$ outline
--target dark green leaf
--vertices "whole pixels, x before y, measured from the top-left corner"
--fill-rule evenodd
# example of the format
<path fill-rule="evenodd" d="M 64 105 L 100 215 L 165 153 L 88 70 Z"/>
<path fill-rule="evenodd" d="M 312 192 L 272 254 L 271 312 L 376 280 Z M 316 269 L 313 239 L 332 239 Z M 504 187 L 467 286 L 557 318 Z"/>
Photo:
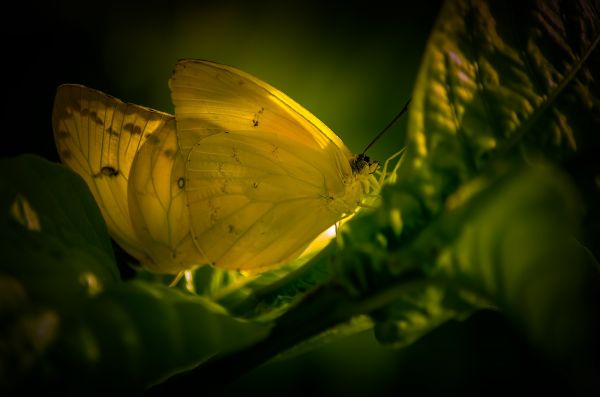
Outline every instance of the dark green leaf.
<path fill-rule="evenodd" d="M 34 156 L 27 155 L 0 161 L 0 245 L 2 256 L 0 263 L 0 321 L 6 326 L 1 330 L 0 337 L 8 348 L 2 351 L 0 377 L 9 385 L 17 384 L 35 367 L 60 336 L 60 331 L 69 317 L 78 312 L 87 299 L 97 295 L 110 286 L 120 282 L 109 238 L 98 208 L 81 178 L 66 168 Z"/>
<path fill-rule="evenodd" d="M 17 221 L 11 208 L 21 200 L 27 201 L 40 220 L 40 231 L 45 234 L 53 236 L 70 246 L 80 246 L 91 247 L 108 260 L 106 264 L 114 262 L 112 248 L 105 224 L 96 204 L 83 180 L 63 165 L 57 164 L 32 155 L 24 155 L 19 157 L 0 160 L 0 182 L 2 217 L 4 223 L 10 218 Z M 117 275 L 116 269 L 108 270 Z"/>
<path fill-rule="evenodd" d="M 409 183 L 430 213 L 439 213 L 447 196 L 477 173 L 490 157 L 520 148 L 529 156 L 542 153 L 555 159 L 570 159 L 600 145 L 600 135 L 594 132 L 600 130 L 600 52 L 597 47 L 600 37 L 600 18 L 597 4 L 587 0 L 538 2 L 530 1 L 488 1 L 448 0 L 442 9 L 430 38 L 414 91 L 407 140 L 407 156 L 398 178 Z"/>
<path fill-rule="evenodd" d="M 413 333 L 454 316 L 467 313 L 477 308 L 496 307 L 512 317 L 531 337 L 534 341 L 545 348 L 565 351 L 578 343 L 585 331 L 585 289 L 593 268 L 589 265 L 587 254 L 576 241 L 580 209 L 572 186 L 561 172 L 549 166 L 536 166 L 531 168 L 511 170 L 501 166 L 465 185 L 448 199 L 445 210 L 440 217 L 393 257 L 391 274 L 402 274 L 408 263 L 417 260 L 433 286 L 402 297 L 383 314 L 389 316 L 378 330 L 382 341 L 393 342 L 397 333 L 401 343 Z"/>
<path fill-rule="evenodd" d="M 269 324 L 254 324 L 233 318 L 221 307 L 204 298 L 188 294 L 153 283 L 138 281 L 123 283 L 119 278 L 108 235 L 99 211 L 83 181 L 75 174 L 64 167 L 33 156 L 25 156 L 1 161 L 0 178 L 2 212 L 0 233 L 3 256 L 0 278 L 0 319 L 5 326 L 0 332 L 0 337 L 7 347 L 0 358 L 2 386 L 15 387 L 39 383 L 67 393 L 84 394 L 112 391 L 141 391 L 150 384 L 168 375 L 200 362 L 215 354 L 234 350 L 265 337 L 269 330 Z"/>
<path fill-rule="evenodd" d="M 113 288 L 85 305 L 77 318 L 69 324 L 63 332 L 60 342 L 50 358 L 63 377 L 72 372 L 79 374 L 77 378 L 59 379 L 63 383 L 84 392 L 88 384 L 96 384 L 97 388 L 105 391 L 123 388 L 138 392 L 172 374 L 198 364 L 217 353 L 230 352 L 264 338 L 270 329 L 269 325 L 252 323 L 232 318 L 224 309 L 204 298 L 184 293 L 172 288 L 140 281 L 132 281 Z"/>
<path fill-rule="evenodd" d="M 2 272 L 18 279 L 25 287 L 29 297 L 49 305 L 55 305 L 63 310 L 77 307 L 83 299 L 101 292 L 106 286 L 119 281 L 118 272 L 106 228 L 98 208 L 87 187 L 81 178 L 66 168 L 34 156 L 25 155 L 14 159 L 2 159 L 0 163 L 0 179 L 2 222 L 0 231 L 3 260 L 0 266 Z"/>

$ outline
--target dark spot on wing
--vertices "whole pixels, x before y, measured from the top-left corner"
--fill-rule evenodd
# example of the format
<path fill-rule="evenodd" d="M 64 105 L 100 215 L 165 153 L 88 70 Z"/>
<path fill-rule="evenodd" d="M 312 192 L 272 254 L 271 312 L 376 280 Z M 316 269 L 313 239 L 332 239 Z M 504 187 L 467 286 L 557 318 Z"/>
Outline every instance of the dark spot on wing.
<path fill-rule="evenodd" d="M 97 113 L 97 112 L 94 111 L 89 113 L 90 120 L 91 118 L 93 122 L 100 125 L 104 125 L 104 120 L 99 117 Z"/>
<path fill-rule="evenodd" d="M 258 127 L 259 125 L 260 120 L 259 120 L 261 115 L 264 113 L 264 107 L 261 107 L 254 115 L 252 122 L 253 127 Z"/>
<path fill-rule="evenodd" d="M 119 171 L 114 168 L 110 166 L 104 166 L 103 168 L 102 166 L 100 173 L 99 173 L 93 176 L 97 177 L 104 176 L 113 177 L 118 175 L 119 173 Z"/>
<path fill-rule="evenodd" d="M 178 178 L 177 184 L 180 189 L 184 189 L 185 185 L 185 179 L 183 177 L 179 177 L 181 178 Z"/>
<path fill-rule="evenodd" d="M 175 151 L 171 149 L 167 149 L 163 151 L 163 153 L 166 157 L 171 158 L 174 156 L 175 152 Z"/>
<path fill-rule="evenodd" d="M 257 182 L 253 182 L 252 185 L 253 188 L 256 189 L 257 189 L 259 185 L 258 184 Z"/>
<path fill-rule="evenodd" d="M 235 233 L 235 229 L 234 225 L 230 224 L 228 226 L 228 233 L 232 234 Z"/>
<path fill-rule="evenodd" d="M 159 138 L 156 136 L 151 134 L 146 136 L 147 141 L 152 144 L 159 144 L 160 142 Z"/>
<path fill-rule="evenodd" d="M 132 123 L 127 123 L 123 126 L 123 130 L 135 135 L 138 135 L 142 133 L 142 131 L 141 127 Z"/>
<path fill-rule="evenodd" d="M 101 170 L 102 174 L 108 176 L 117 176 L 119 173 L 119 171 L 112 167 L 108 166 L 104 166 Z"/>
<path fill-rule="evenodd" d="M 116 136 L 116 137 L 120 136 L 120 132 L 117 131 L 113 129 L 112 125 L 106 129 L 106 131 L 109 135 Z"/>

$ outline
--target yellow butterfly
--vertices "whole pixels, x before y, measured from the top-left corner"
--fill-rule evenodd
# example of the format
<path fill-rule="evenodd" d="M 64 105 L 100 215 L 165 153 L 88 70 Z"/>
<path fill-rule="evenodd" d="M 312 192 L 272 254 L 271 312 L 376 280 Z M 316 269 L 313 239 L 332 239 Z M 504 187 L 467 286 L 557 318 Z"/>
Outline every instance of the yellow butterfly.
<path fill-rule="evenodd" d="M 380 182 L 373 175 L 379 165 L 363 154 L 353 155 L 339 138 L 319 120 L 283 93 L 255 77 L 229 66 L 198 60 L 182 60 L 177 63 L 169 84 L 175 111 L 175 116 L 125 102 L 100 92 L 80 85 L 63 85 L 58 88 L 53 111 L 53 126 L 56 144 L 61 160 L 85 179 L 101 210 L 111 236 L 128 252 L 151 271 L 175 273 L 203 264 L 247 271 L 260 271 L 285 263 L 299 255 L 321 232 L 354 213 L 367 197 L 378 191 Z"/>

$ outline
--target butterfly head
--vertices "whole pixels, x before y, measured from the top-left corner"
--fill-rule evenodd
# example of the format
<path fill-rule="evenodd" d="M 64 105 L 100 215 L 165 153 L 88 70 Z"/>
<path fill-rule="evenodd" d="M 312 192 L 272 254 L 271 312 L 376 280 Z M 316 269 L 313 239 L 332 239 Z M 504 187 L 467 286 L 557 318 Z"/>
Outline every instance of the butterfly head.
<path fill-rule="evenodd" d="M 352 170 L 355 175 L 368 175 L 372 174 L 376 172 L 379 166 L 379 162 L 375 160 L 371 160 L 366 154 L 362 153 L 356 156 L 350 160 Z"/>

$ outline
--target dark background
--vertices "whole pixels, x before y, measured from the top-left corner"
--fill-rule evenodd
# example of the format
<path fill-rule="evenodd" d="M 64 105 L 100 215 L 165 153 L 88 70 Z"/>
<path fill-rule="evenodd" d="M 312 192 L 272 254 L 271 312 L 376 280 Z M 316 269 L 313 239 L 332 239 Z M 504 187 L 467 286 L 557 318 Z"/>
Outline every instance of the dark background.
<path fill-rule="evenodd" d="M 410 95 L 428 35 L 439 7 L 439 1 L 423 1 L 397 6 L 385 6 L 375 1 L 329 2 L 181 2 L 105 2 L 61 1 L 40 4 L 14 3 L 16 10 L 5 12 L 2 26 L 4 71 L 3 85 L 4 137 L 0 150 L 3 157 L 29 152 L 57 161 L 51 130 L 51 107 L 56 87 L 63 83 L 79 83 L 102 90 L 126 101 L 172 112 L 167 81 L 178 58 L 201 58 L 229 64 L 256 75 L 283 91 L 303 105 L 333 129 L 354 152 L 358 152 L 399 110 Z M 393 350 L 378 345 L 370 332 L 347 338 L 297 358 L 265 365 L 227 388 L 222 395 L 335 395 L 358 396 L 442 393 L 476 395 L 552 391 L 564 394 L 585 393 L 578 381 L 578 370 L 565 361 L 549 359 L 529 345 L 503 316 L 490 312 L 481 312 L 464 322 L 450 322 L 404 350 Z M 371 157 L 383 159 L 402 148 L 405 119 L 373 148 Z"/>
<path fill-rule="evenodd" d="M 409 97 L 428 35 L 441 1 L 427 1 L 407 9 L 397 9 L 372 1 L 326 2 L 224 1 L 208 2 L 177 1 L 167 2 L 58 1 L 45 3 L 18 2 L 14 11 L 6 14 L 3 26 L 5 71 L 4 75 L 5 109 L 14 141 L 9 146 L 3 145 L 2 155 L 35 152 L 56 160 L 50 125 L 51 107 L 56 87 L 63 83 L 79 83 L 104 91 L 125 101 L 172 112 L 167 82 L 176 60 L 182 58 L 201 58 L 231 65 L 251 73 L 275 86 L 303 105 L 335 131 L 353 152 L 360 152 L 371 138 L 398 112 Z M 384 159 L 402 147 L 404 122 L 369 153 L 372 157 Z"/>

